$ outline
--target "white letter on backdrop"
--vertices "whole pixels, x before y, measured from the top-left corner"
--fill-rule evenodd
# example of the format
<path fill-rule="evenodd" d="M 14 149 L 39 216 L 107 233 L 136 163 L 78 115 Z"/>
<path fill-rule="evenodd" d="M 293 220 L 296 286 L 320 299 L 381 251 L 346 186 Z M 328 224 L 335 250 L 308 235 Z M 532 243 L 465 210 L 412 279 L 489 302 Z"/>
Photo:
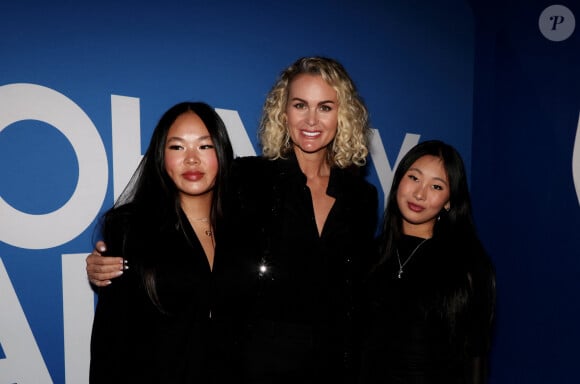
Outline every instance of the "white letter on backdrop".
<path fill-rule="evenodd" d="M 39 384 L 52 383 L 51 378 L 34 337 L 1 258 L 0 259 L 0 342 L 4 351 L 6 358 L 0 360 L 0 383 L 35 383 Z"/>
<path fill-rule="evenodd" d="M 573 179 L 579 203 L 580 205 L 580 113 L 579 116 L 574 146 L 572 160 L 572 167 Z"/>
<path fill-rule="evenodd" d="M 17 210 L 0 198 L 0 240 L 13 246 L 28 249 L 45 249 L 63 244 L 75 238 L 87 228 L 98 213 L 106 193 L 108 178 L 107 160 L 104 145 L 92 121 L 76 104 L 65 96 L 53 90 L 39 85 L 18 83 L 0 86 L 0 104 L 3 108 L 0 112 L 0 131 L 10 124 L 27 119 L 42 121 L 58 129 L 70 142 L 78 160 L 79 170 L 78 182 L 73 194 L 66 204 L 57 210 L 47 214 L 37 215 L 27 214 Z M 36 236 L 29 236 L 32 232 Z"/>
<path fill-rule="evenodd" d="M 215 111 L 219 114 L 227 128 L 230 139 L 232 143 L 233 149 L 236 156 L 253 156 L 257 154 L 254 149 L 242 122 L 238 112 L 235 110 L 229 110 L 216 108 Z"/>
<path fill-rule="evenodd" d="M 384 203 L 386 208 L 386 203 L 390 189 L 393 180 L 394 172 L 403 156 L 413 147 L 419 143 L 420 135 L 414 134 L 406 134 L 393 168 L 390 168 L 389 161 L 378 130 L 373 128 L 370 143 L 370 152 L 384 195 L 385 200 Z"/>
<path fill-rule="evenodd" d="M 90 350 L 90 342 L 92 325 L 94 314 L 94 295 L 87 280 L 85 266 L 85 258 L 88 252 L 76 254 L 62 254 L 63 311 L 64 331 L 65 375 L 65 383 L 89 383 Z"/>
<path fill-rule="evenodd" d="M 141 149 L 140 116 L 140 110 L 139 99 L 130 97 L 111 95 L 112 133 L 113 167 L 113 174 L 114 200 L 116 200 L 130 180 L 138 165 L 142 158 Z"/>

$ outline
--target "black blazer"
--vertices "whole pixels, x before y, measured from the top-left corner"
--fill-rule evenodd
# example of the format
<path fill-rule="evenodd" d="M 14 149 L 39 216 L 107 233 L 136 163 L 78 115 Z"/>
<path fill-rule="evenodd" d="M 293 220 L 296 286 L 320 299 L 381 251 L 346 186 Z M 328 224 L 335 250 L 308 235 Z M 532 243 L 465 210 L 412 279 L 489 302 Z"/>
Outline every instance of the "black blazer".
<path fill-rule="evenodd" d="M 357 316 L 361 281 L 364 267 L 370 254 L 377 220 L 377 193 L 375 188 L 354 171 L 332 168 L 327 193 L 336 199 L 320 236 L 316 226 L 310 193 L 296 159 L 292 156 L 287 160 L 269 160 L 257 157 L 236 159 L 230 181 L 231 190 L 227 213 L 226 242 L 218 243 L 219 256 L 214 269 L 218 283 L 218 315 L 231 319 L 236 323 L 240 352 L 246 364 L 243 371 L 267 370 L 268 360 L 279 360 L 272 362 L 271 380 L 288 379 L 289 372 L 303 372 L 292 379 L 296 382 L 305 382 L 334 379 L 343 381 L 346 371 L 353 371 L 353 355 L 357 350 Z"/>
<path fill-rule="evenodd" d="M 208 365 L 207 358 L 210 300 L 210 268 L 200 243 L 182 212 L 182 227 L 175 216 L 164 224 L 147 217 L 148 210 L 131 207 L 118 209 L 106 225 L 104 237 L 111 255 L 121 255 L 129 260 L 130 268 L 108 287 L 100 289 L 92 332 L 91 349 L 90 383 L 166 383 L 207 382 L 206 377 Z M 144 271 L 151 268 L 155 269 L 155 275 L 161 308 L 156 307 L 147 294 L 142 279 Z"/>

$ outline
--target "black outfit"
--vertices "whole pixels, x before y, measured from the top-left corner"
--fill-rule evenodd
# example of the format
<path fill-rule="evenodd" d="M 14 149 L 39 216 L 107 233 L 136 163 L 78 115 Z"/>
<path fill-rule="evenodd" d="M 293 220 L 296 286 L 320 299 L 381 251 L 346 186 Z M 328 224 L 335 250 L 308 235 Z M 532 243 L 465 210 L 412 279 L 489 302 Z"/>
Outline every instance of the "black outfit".
<path fill-rule="evenodd" d="M 490 330 L 491 304 L 490 284 L 493 274 L 491 264 L 482 250 L 475 246 L 463 247 L 463 252 L 451 252 L 434 238 L 423 243 L 403 267 L 403 272 L 398 279 L 400 264 L 405 263 L 409 256 L 424 239 L 404 235 L 397 245 L 400 257 L 393 255 L 373 271 L 368 282 L 369 311 L 368 330 L 365 339 L 360 383 L 474 383 L 483 377 L 477 365 L 486 357 Z"/>
<path fill-rule="evenodd" d="M 233 319 L 241 363 L 242 380 L 247 383 L 293 383 L 348 382 L 356 372 L 358 344 L 357 325 L 363 270 L 369 256 L 375 230 L 377 210 L 377 190 L 354 171 L 332 168 L 327 193 L 336 199 L 320 236 L 316 224 L 310 191 L 295 156 L 285 160 L 269 160 L 255 157 L 236 159 L 230 185 L 233 189 L 228 212 L 227 241 L 218 244 L 219 255 L 215 267 L 219 297 L 216 306 L 216 319 Z"/>
<path fill-rule="evenodd" d="M 183 212 L 180 212 L 181 220 L 175 215 L 164 221 L 151 218 L 149 208 L 140 209 L 125 206 L 119 209 L 106 221 L 104 236 L 110 255 L 123 255 L 129 262 L 130 268 L 111 285 L 100 290 L 92 332 L 91 349 L 90 383 L 174 383 L 207 382 L 209 366 L 208 355 L 210 304 L 210 266 L 201 245 Z M 143 272 L 151 269 L 155 269 L 155 278 L 161 308 L 156 307 L 149 297 L 143 284 Z"/>

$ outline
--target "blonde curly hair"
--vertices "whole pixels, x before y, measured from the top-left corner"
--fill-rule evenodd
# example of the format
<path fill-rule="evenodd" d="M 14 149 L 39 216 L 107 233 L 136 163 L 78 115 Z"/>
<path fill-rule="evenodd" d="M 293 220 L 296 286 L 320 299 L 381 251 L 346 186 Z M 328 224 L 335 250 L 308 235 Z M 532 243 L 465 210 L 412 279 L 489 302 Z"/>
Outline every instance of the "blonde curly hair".
<path fill-rule="evenodd" d="M 327 160 L 330 165 L 345 168 L 352 165 L 361 166 L 365 165 L 368 152 L 368 138 L 370 133 L 368 111 L 357 91 L 354 83 L 342 65 L 336 60 L 324 57 L 305 57 L 299 59 L 283 71 L 269 93 L 264 104 L 259 131 L 259 136 L 263 156 L 270 159 L 286 158 L 293 148 L 288 132 L 285 112 L 288 99 L 289 85 L 297 75 L 304 74 L 319 75 L 337 92 L 338 106 L 338 122 L 337 133 L 330 146 Z"/>

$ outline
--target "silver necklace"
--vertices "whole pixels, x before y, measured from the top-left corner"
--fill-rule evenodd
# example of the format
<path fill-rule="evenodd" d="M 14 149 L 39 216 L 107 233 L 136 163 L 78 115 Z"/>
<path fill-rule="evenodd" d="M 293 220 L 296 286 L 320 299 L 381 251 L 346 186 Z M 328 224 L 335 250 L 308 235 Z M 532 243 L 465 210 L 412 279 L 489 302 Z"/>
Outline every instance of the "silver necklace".
<path fill-rule="evenodd" d="M 404 263 L 401 263 L 401 261 L 399 253 L 398 248 L 396 250 L 397 258 L 399 266 L 398 276 L 397 274 L 398 279 L 401 279 L 403 273 L 403 269 L 404 267 L 411 259 L 417 251 L 428 239 L 424 239 L 424 240 L 420 242 L 410 254 L 408 258 L 406 259 Z"/>

